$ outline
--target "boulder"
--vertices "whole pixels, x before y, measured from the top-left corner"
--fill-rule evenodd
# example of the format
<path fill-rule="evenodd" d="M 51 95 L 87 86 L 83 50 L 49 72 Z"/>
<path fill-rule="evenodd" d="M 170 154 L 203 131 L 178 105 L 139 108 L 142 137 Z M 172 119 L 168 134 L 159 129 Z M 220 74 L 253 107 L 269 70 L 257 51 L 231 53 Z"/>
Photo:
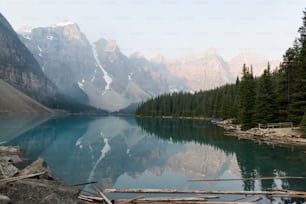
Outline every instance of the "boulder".
<path fill-rule="evenodd" d="M 18 174 L 18 176 L 23 176 L 27 175 L 32 174 L 43 172 L 45 173 L 41 175 L 40 174 L 39 178 L 44 179 L 53 180 L 53 177 L 49 168 L 48 167 L 46 162 L 41 158 L 38 159 L 28 166 L 20 171 Z"/>
<path fill-rule="evenodd" d="M 0 204 L 11 204 L 12 202 L 10 198 L 4 195 L 0 194 Z"/>
<path fill-rule="evenodd" d="M 0 159 L 0 179 L 7 178 L 11 177 L 17 174 L 19 171 L 16 167 L 6 160 L 4 159 Z"/>
<path fill-rule="evenodd" d="M 14 204 L 32 203 L 57 204 L 72 204 L 77 203 L 78 198 L 80 191 L 77 187 L 72 187 L 68 185 L 58 181 L 54 181 L 43 179 L 26 179 L 20 180 L 12 183 L 4 184 L 0 184 L 0 194 L 6 195 L 11 199 Z"/>
<path fill-rule="evenodd" d="M 5 195 L 0 194 L 0 203 L 3 204 L 11 204 L 12 202 L 10 198 Z"/>
<path fill-rule="evenodd" d="M 8 155 L 2 156 L 1 154 L 0 159 L 1 159 L 5 160 L 14 164 L 21 163 L 23 160 L 18 156 L 20 155 L 14 154 L 10 155 Z"/>
<path fill-rule="evenodd" d="M 21 152 L 21 150 L 19 146 L 0 146 L 0 154 L 17 154 Z"/>
<path fill-rule="evenodd" d="M 22 162 L 22 160 L 19 156 L 21 150 L 19 146 L 0 146 L 0 159 L 6 160 L 15 164 L 18 163 Z"/>

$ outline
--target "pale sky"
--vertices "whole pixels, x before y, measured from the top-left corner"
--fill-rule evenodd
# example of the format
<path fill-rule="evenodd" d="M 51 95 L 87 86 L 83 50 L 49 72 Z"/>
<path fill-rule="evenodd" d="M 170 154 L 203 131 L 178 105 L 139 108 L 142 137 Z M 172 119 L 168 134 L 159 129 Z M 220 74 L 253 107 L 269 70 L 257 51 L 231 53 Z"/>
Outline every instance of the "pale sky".
<path fill-rule="evenodd" d="M 215 47 L 219 54 L 228 60 L 242 51 L 252 51 L 263 55 L 271 59 L 281 59 L 286 49 L 291 46 L 293 41 L 298 35 L 297 30 L 302 24 L 302 12 L 306 7 L 306 0 L 22 0 L 0 0 L 0 11 L 9 21 L 16 30 L 25 26 L 35 27 L 52 25 L 61 20 L 70 20 L 76 22 L 92 43 L 100 38 L 116 40 L 122 52 L 127 55 L 137 51 L 143 52 L 147 59 L 157 54 L 162 54 L 169 58 L 179 57 L 193 52 Z"/>

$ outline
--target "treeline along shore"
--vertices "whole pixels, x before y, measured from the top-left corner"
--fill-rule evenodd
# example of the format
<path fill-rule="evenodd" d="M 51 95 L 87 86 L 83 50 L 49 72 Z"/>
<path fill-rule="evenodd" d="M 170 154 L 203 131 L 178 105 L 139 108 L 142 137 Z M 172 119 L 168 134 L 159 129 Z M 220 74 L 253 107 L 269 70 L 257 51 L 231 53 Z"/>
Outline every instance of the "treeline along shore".
<path fill-rule="evenodd" d="M 141 117 L 145 116 L 156 117 L 188 117 L 209 118 L 220 117 L 224 119 L 230 118 L 234 118 L 234 123 L 241 125 L 241 130 L 248 130 L 255 127 L 260 123 L 262 124 L 282 122 L 291 122 L 296 126 L 300 126 L 302 130 L 306 131 L 306 10 L 303 12 L 302 25 L 298 30 L 300 35 L 294 42 L 292 47 L 288 48 L 283 57 L 282 63 L 280 63 L 279 67 L 271 68 L 268 61 L 267 66 L 262 75 L 258 77 L 254 77 L 252 65 L 249 66 L 245 64 L 242 67 L 242 76 L 236 80 L 236 84 L 227 84 L 211 90 L 203 91 L 199 91 L 194 93 L 184 92 L 178 92 L 161 95 L 143 102 L 136 110 L 136 115 Z"/>

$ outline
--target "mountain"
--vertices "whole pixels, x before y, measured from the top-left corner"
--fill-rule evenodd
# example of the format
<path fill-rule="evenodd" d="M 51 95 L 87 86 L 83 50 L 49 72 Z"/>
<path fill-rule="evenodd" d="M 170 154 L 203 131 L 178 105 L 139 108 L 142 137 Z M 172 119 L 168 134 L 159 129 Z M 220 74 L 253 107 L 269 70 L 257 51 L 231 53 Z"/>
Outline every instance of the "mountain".
<path fill-rule="evenodd" d="M 70 97 L 81 103 L 90 105 L 100 109 L 111 111 L 117 111 L 127 107 L 131 104 L 140 102 L 150 97 L 167 91 L 167 86 L 159 74 L 151 71 L 147 67 L 150 63 L 147 61 L 141 61 L 129 58 L 122 54 L 115 41 L 101 39 L 93 44 L 90 44 L 87 38 L 81 31 L 77 24 L 68 21 L 58 23 L 52 26 L 24 30 L 20 31 L 20 38 L 31 51 L 45 73 L 58 87 L 61 93 Z"/>
<path fill-rule="evenodd" d="M 187 91 L 192 89 L 189 87 L 184 79 L 177 75 L 172 73 L 168 68 L 168 66 L 166 58 L 162 55 L 159 54 L 150 59 L 151 67 L 155 72 L 159 73 L 166 79 L 168 86 L 169 93 L 170 92 L 177 92 L 182 90 Z"/>
<path fill-rule="evenodd" d="M 228 63 L 231 70 L 235 78 L 237 76 L 241 77 L 243 64 L 245 64 L 248 66 L 252 65 L 253 69 L 253 72 L 255 76 L 260 76 L 267 67 L 268 62 L 270 63 L 272 71 L 273 70 L 280 65 L 280 61 L 276 60 L 270 60 L 264 56 L 261 55 L 253 52 L 241 52 L 236 56 L 231 59 Z"/>
<path fill-rule="evenodd" d="M 58 86 L 60 92 L 83 104 L 90 104 L 93 100 L 84 90 L 83 86 L 89 86 L 96 92 L 103 92 L 99 90 L 106 85 L 103 76 L 103 72 L 97 65 L 89 42 L 85 36 L 80 30 L 77 24 L 70 22 L 61 22 L 50 27 L 36 28 L 21 32 L 20 38 L 28 48 L 29 48 L 47 76 Z"/>
<path fill-rule="evenodd" d="M 115 97 L 116 96 L 121 99 L 122 104 L 131 104 L 143 101 L 151 97 L 164 93 L 168 91 L 168 87 L 166 82 L 163 77 L 159 73 L 152 70 L 152 66 L 150 62 L 141 55 L 132 55 L 129 57 L 125 56 L 120 50 L 118 46 L 114 40 L 110 40 L 101 39 L 94 43 L 94 48 L 96 52 L 98 61 L 100 62 L 100 64 L 105 70 L 111 78 L 109 78 L 108 89 L 106 89 L 105 94 L 109 94 L 116 93 Z M 126 105 L 120 107 L 127 107 Z"/>
<path fill-rule="evenodd" d="M 165 60 L 166 67 L 170 73 L 170 74 L 179 78 L 188 86 L 189 90 L 194 91 L 205 90 L 214 88 L 227 83 L 233 82 L 234 80 L 233 74 L 231 72 L 230 68 L 220 55 L 219 56 L 214 49 L 210 49 L 205 51 L 195 53 L 178 59 L 170 60 Z"/>
<path fill-rule="evenodd" d="M 21 115 L 19 114 L 26 115 L 32 115 L 30 116 L 36 115 L 51 114 L 54 112 L 53 111 L 46 107 L 42 105 L 36 101 L 15 88 L 4 81 L 0 79 L 0 91 L 1 95 L 0 100 L 0 115 Z"/>
<path fill-rule="evenodd" d="M 56 97 L 57 89 L 53 82 L 45 76 L 39 65 L 31 53 L 26 47 L 20 40 L 18 36 L 9 23 L 1 13 L 0 15 L 0 79 L 6 82 L 20 91 L 42 103 L 48 105 L 54 101 Z M 8 88 L 6 85 L 4 89 Z M 1 98 L 3 97 L 1 94 Z M 8 89 L 12 90 L 11 88 Z"/>

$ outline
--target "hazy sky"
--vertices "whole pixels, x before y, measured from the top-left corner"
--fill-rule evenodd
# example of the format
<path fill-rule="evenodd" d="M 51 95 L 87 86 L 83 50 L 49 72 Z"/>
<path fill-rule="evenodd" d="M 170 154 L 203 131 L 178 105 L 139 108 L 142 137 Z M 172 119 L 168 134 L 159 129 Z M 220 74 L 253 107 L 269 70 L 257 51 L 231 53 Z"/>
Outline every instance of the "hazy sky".
<path fill-rule="evenodd" d="M 141 51 L 149 58 L 159 53 L 169 57 L 176 57 L 213 47 L 226 59 L 230 59 L 241 51 L 253 51 L 274 59 L 280 59 L 287 48 L 292 45 L 294 38 L 298 36 L 297 30 L 302 24 L 302 12 L 306 7 L 306 0 L 22 0 L 0 0 L 0 11 L 9 21 L 16 30 L 24 26 L 49 26 L 61 20 L 69 20 L 77 22 L 82 30 L 88 37 L 91 42 L 103 38 L 116 40 L 123 53 L 128 55 L 137 51 Z"/>

